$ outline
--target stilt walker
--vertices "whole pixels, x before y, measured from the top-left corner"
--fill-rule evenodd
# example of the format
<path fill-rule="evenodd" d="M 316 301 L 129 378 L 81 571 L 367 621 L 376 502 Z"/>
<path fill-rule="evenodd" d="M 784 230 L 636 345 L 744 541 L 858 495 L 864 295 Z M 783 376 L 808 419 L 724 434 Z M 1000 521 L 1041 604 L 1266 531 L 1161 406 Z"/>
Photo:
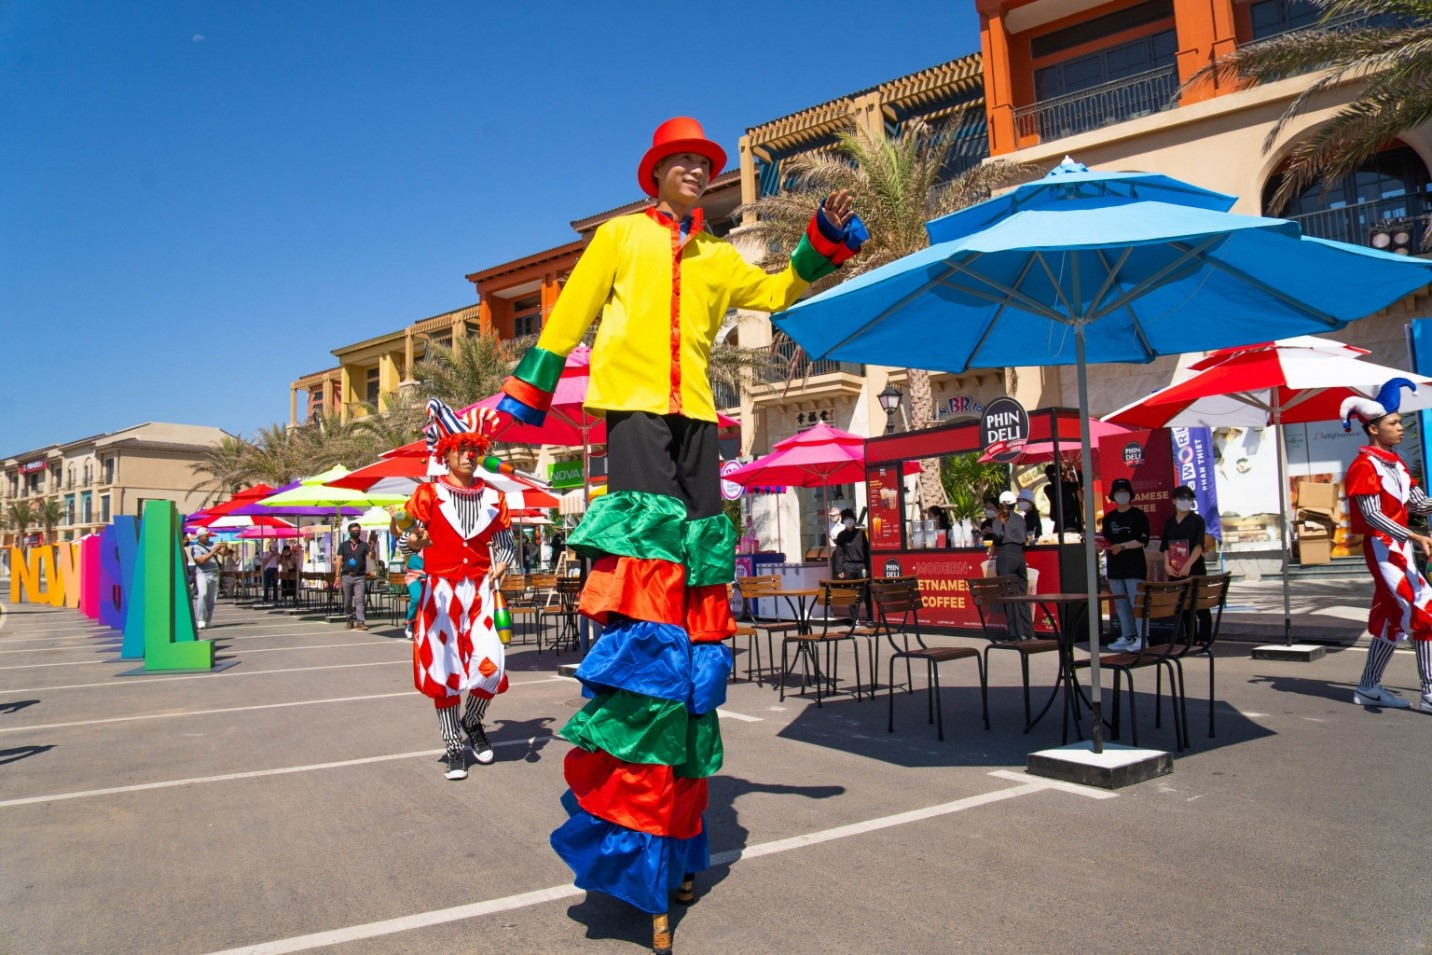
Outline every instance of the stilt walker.
<path fill-rule="evenodd" d="M 734 577 L 735 528 L 723 512 L 719 488 L 716 415 L 707 370 L 710 348 L 729 308 L 774 312 L 790 306 L 809 285 L 857 252 L 866 234 L 843 191 L 823 200 L 787 269 L 772 275 L 746 262 L 730 244 L 704 231 L 698 200 L 727 157 L 694 120 L 680 116 L 661 124 L 638 168 L 638 183 L 657 204 L 600 225 L 566 284 L 538 339 L 506 384 L 499 409 L 531 425 L 542 422 L 566 356 L 600 314 L 586 408 L 607 418 L 609 491 L 593 504 L 567 545 L 595 562 L 578 609 L 606 627 L 576 673 L 591 700 L 561 731 L 574 745 L 565 762 L 567 821 L 551 835 L 552 846 L 574 871 L 577 886 L 618 897 L 653 916 L 653 949 L 669 953 L 668 897 L 687 904 L 694 899 L 693 875 L 709 865 L 703 817 L 708 779 L 721 765 L 722 749 L 716 709 L 723 701 L 732 657 L 723 640 L 735 630 L 726 593 Z"/>
<path fill-rule="evenodd" d="M 406 519 L 413 522 L 400 547 L 406 554 L 421 550 L 425 575 L 421 604 L 413 620 L 413 659 L 415 688 L 433 700 L 446 753 L 445 778 L 456 781 L 467 777 L 463 737 L 469 740 L 476 763 L 487 765 L 496 758 L 482 724 L 492 697 L 507 690 L 504 650 L 494 623 L 494 598 L 512 560 L 513 547 L 505 495 L 482 481 L 478 464 L 487 452 L 498 415 L 482 408 L 462 419 L 444 403 L 434 398 L 428 405 L 430 423 L 425 430 L 430 453 L 445 462 L 448 473 L 418 487 L 405 506 Z M 469 696 L 460 721 L 458 712 L 463 692 Z"/>
<path fill-rule="evenodd" d="M 1415 649 L 1421 688 L 1420 710 L 1432 713 L 1432 589 L 1419 567 L 1414 543 L 1426 554 L 1432 554 L 1432 539 L 1408 530 L 1408 513 L 1432 513 L 1432 501 L 1412 477 L 1395 450 L 1405 436 L 1399 409 L 1401 388 L 1416 388 L 1412 382 L 1398 377 L 1384 384 L 1376 399 L 1348 398 L 1340 408 L 1345 430 L 1351 430 L 1351 417 L 1358 417 L 1370 441 L 1348 467 L 1344 485 L 1350 504 L 1350 530 L 1363 535 L 1364 557 L 1373 576 L 1374 592 L 1368 627 L 1373 638 L 1362 677 L 1352 699 L 1357 705 L 1408 708 L 1411 703 L 1381 685 L 1383 674 L 1399 642 L 1410 639 Z"/>

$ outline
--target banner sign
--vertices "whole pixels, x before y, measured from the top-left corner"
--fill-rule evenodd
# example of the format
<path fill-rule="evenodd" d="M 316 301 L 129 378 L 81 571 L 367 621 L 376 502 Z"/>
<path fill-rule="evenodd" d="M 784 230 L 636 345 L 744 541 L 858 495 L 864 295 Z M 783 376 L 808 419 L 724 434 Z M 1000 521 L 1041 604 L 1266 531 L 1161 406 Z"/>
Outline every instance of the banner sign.
<path fill-rule="evenodd" d="M 897 465 L 871 467 L 867 472 L 867 497 L 869 517 L 869 540 L 872 547 L 880 549 L 899 550 L 902 545 L 902 531 L 900 494 L 902 489 L 901 468 Z"/>
<path fill-rule="evenodd" d="M 548 483 L 552 488 L 563 489 L 581 487 L 583 483 L 582 463 L 580 459 L 566 461 L 560 461 L 550 464 L 548 469 L 549 479 Z"/>
<path fill-rule="evenodd" d="M 1197 513 L 1204 518 L 1207 533 L 1222 541 L 1222 532 L 1215 485 L 1214 448 L 1210 429 L 1202 427 L 1190 428 L 1176 427 L 1170 429 L 1175 481 L 1181 485 L 1188 485 L 1195 492 Z"/>
<path fill-rule="evenodd" d="M 919 622 L 932 626 L 980 632 L 980 618 L 969 594 L 968 583 L 969 578 L 981 578 L 993 572 L 992 559 L 982 550 L 969 550 L 935 553 L 917 551 L 872 554 L 872 574 L 885 577 L 916 576 L 923 601 Z M 1058 591 L 1059 578 L 1059 548 L 1030 548 L 1025 554 L 1029 575 L 1029 588 L 1032 593 L 1042 586 L 1047 592 Z M 1050 630 L 1044 615 L 1036 611 L 1034 615 L 1035 629 L 1042 633 Z"/>
<path fill-rule="evenodd" d="M 982 449 L 996 462 L 1007 463 L 1016 459 L 1028 439 L 1030 426 L 1027 412 L 1017 400 L 1008 396 L 1002 396 L 993 400 L 985 408 L 981 417 L 980 436 Z"/>
<path fill-rule="evenodd" d="M 19 474 L 28 474 L 44 470 L 47 462 L 43 459 L 39 459 L 19 464 Z"/>

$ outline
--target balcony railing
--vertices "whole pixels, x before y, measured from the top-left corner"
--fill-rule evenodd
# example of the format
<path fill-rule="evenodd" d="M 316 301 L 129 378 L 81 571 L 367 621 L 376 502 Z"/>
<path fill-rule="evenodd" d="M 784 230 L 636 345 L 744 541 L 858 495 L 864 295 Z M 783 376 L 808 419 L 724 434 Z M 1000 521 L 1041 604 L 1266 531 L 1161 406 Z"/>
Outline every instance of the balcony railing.
<path fill-rule="evenodd" d="M 713 381 L 712 386 L 714 405 L 717 409 L 728 409 L 738 407 L 740 403 L 739 391 L 730 385 L 722 382 Z"/>
<path fill-rule="evenodd" d="M 1175 104 L 1174 95 L 1179 86 L 1177 67 L 1170 65 L 1015 109 L 1014 114 L 1017 135 L 1022 138 L 1037 136 L 1043 142 L 1074 135 L 1172 108 Z"/>
<path fill-rule="evenodd" d="M 830 360 L 812 360 L 802 352 L 801 357 L 792 366 L 792 359 L 798 347 L 792 340 L 784 340 L 773 349 L 775 367 L 759 372 L 756 377 L 760 383 L 773 383 L 787 381 L 798 382 L 804 378 L 833 373 L 845 373 L 861 377 L 864 373 L 864 366 L 858 363 Z"/>
<path fill-rule="evenodd" d="M 1372 228 L 1385 223 L 1408 222 L 1413 232 L 1413 248 L 1426 249 L 1425 237 L 1430 211 L 1425 200 L 1419 195 L 1412 194 L 1287 217 L 1300 225 L 1305 235 L 1360 245 L 1368 245 Z"/>

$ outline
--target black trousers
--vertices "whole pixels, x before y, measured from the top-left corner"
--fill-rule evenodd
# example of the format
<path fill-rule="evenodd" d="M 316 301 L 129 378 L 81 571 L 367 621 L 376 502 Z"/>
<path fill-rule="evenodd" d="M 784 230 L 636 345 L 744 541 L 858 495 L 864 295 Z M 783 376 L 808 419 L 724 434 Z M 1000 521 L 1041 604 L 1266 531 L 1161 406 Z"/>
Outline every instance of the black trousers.
<path fill-rule="evenodd" d="M 608 484 L 610 492 L 637 491 L 666 495 L 679 499 L 686 505 L 689 519 L 707 518 L 722 513 L 716 423 L 697 420 L 674 414 L 662 415 L 646 412 L 607 412 L 608 451 Z"/>

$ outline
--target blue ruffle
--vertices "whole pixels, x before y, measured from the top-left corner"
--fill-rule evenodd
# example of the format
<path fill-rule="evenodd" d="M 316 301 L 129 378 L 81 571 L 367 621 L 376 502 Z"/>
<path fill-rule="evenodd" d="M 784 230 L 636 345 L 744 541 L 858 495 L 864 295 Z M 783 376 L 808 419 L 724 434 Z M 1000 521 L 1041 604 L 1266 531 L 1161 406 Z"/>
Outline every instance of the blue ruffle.
<path fill-rule="evenodd" d="M 535 427 L 540 427 L 545 421 L 546 412 L 531 407 L 509 395 L 504 395 L 498 404 L 497 411 L 509 414 L 515 419 L 525 424 Z"/>
<path fill-rule="evenodd" d="M 690 712 L 698 716 L 714 710 L 726 701 L 726 688 L 733 663 L 732 650 L 724 643 L 700 643 L 691 646 L 691 691 L 686 703 Z"/>
<path fill-rule="evenodd" d="M 576 675 L 588 690 L 611 688 L 679 702 L 687 702 L 692 696 L 692 647 L 685 630 L 677 625 L 631 620 L 625 620 L 607 627 L 579 666 Z"/>
<path fill-rule="evenodd" d="M 552 847 L 574 872 L 574 883 L 583 890 L 602 892 L 625 901 L 643 911 L 653 914 L 668 912 L 670 893 L 680 886 L 685 874 L 702 871 L 709 866 L 709 849 L 703 821 L 703 832 L 688 840 L 636 832 L 594 816 L 579 807 L 570 789 L 563 794 L 562 803 L 571 817 L 549 837 Z"/>

